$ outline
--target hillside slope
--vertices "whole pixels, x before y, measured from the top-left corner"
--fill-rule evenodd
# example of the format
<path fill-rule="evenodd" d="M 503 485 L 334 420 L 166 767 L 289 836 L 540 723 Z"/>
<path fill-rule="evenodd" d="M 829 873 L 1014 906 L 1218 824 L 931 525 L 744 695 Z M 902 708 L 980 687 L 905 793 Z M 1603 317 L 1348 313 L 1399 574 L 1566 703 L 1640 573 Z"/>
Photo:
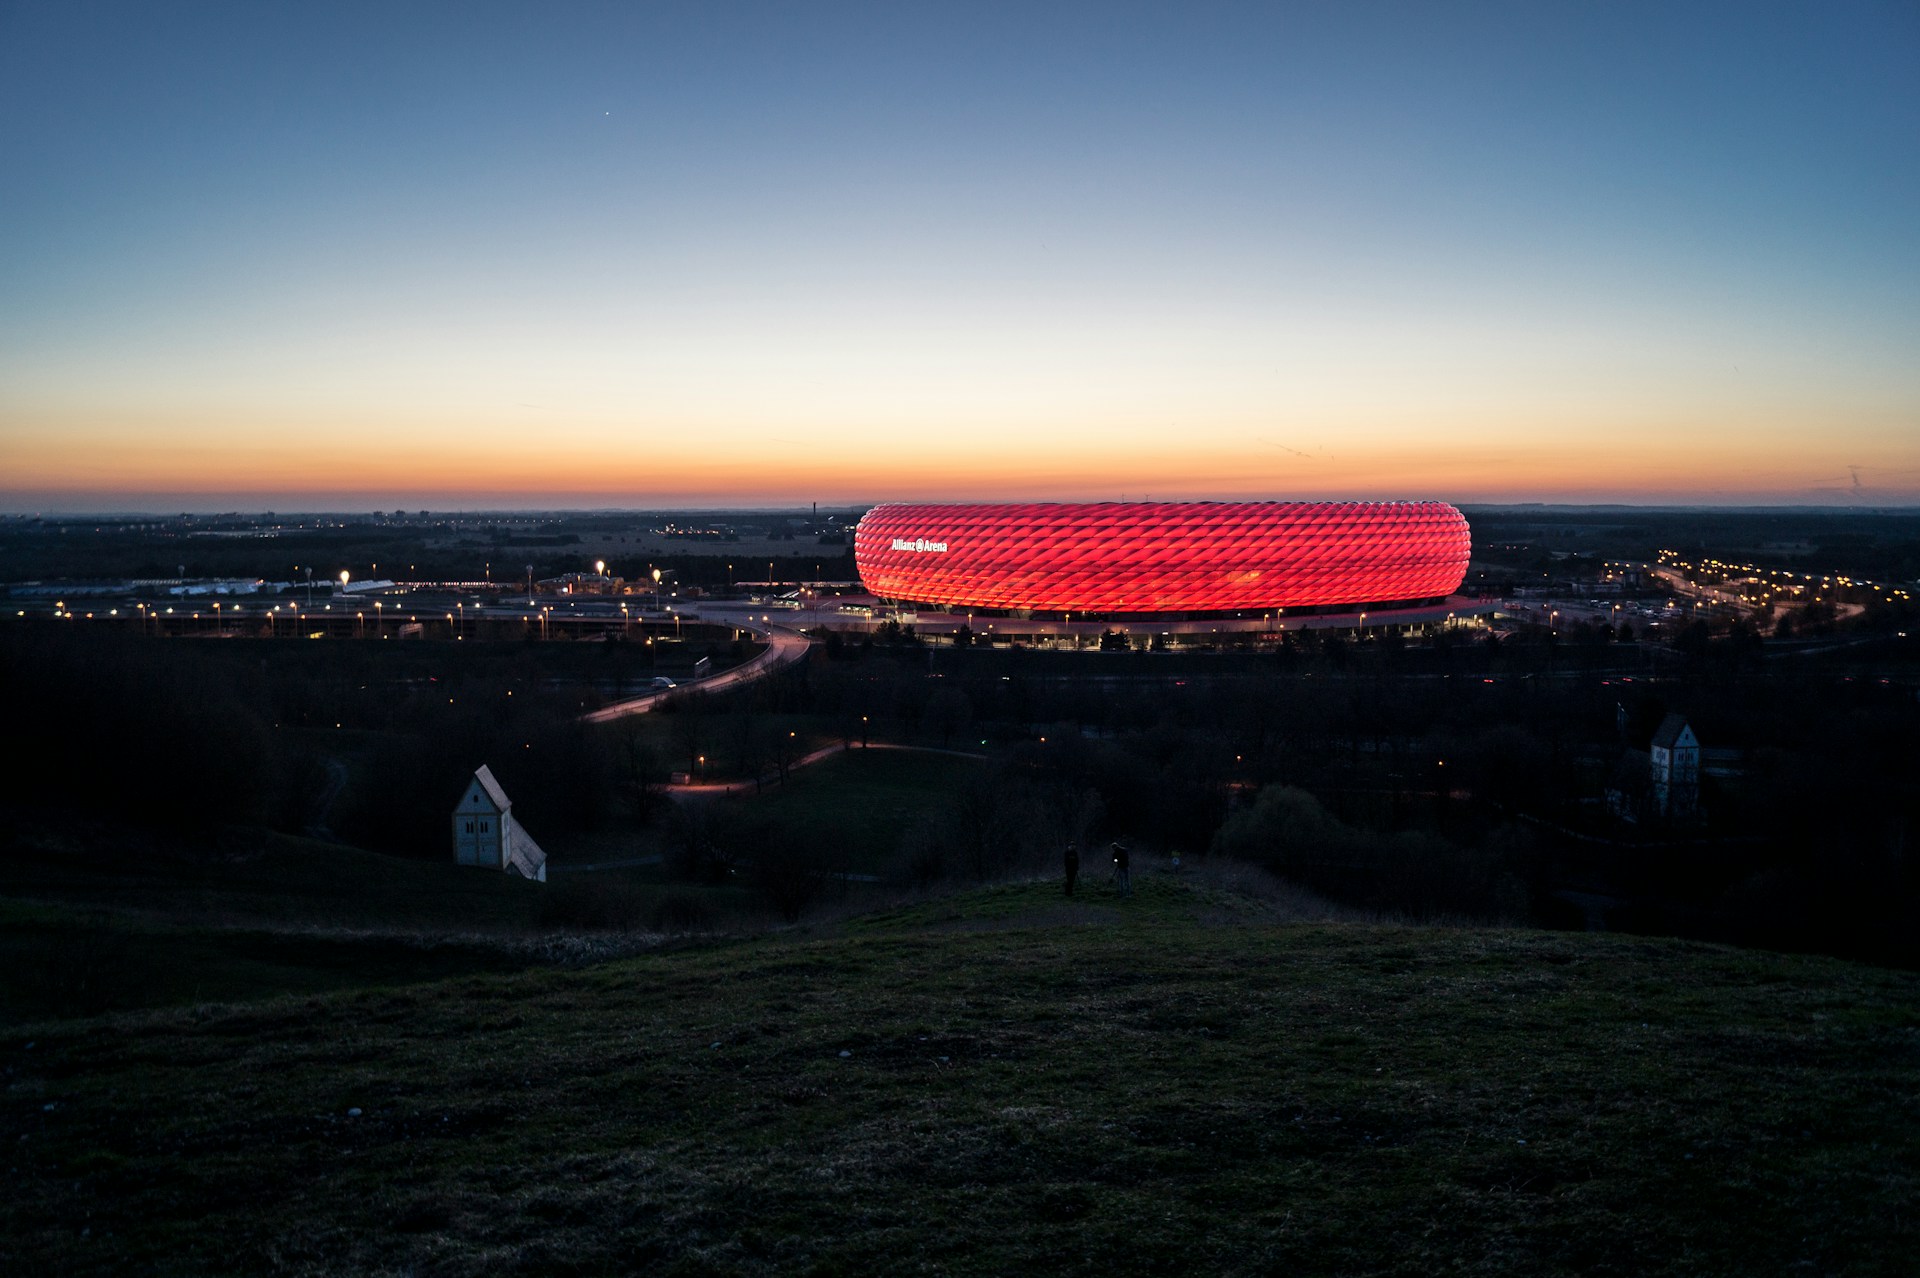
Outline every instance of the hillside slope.
<path fill-rule="evenodd" d="M 863 922 L 838 934 L 740 941 L 569 971 L 464 977 L 439 984 L 45 1025 L 0 1036 L 6 1080 L 0 1267 L 13 1274 L 117 1271 L 322 1273 L 785 1272 L 1905 1273 L 1919 1250 L 1920 979 L 1910 973 L 1666 941 L 1525 932 L 1228 923 L 1234 903 L 1158 878 L 1129 901 L 1098 893 L 1070 910 L 1048 886 L 1000 888 Z"/>

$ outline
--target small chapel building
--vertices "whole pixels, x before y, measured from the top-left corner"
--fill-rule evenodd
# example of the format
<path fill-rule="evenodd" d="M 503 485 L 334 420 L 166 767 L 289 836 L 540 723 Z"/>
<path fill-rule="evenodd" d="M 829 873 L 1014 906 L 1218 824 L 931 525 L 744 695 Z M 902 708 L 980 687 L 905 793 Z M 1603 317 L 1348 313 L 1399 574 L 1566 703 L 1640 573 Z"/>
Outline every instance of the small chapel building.
<path fill-rule="evenodd" d="M 1692 820 L 1698 815 L 1701 766 L 1701 745 L 1686 719 L 1676 713 L 1665 717 L 1649 746 L 1649 769 L 1655 810 L 1667 820 L 1678 823 Z"/>
<path fill-rule="evenodd" d="M 1609 810 L 1626 822 L 1650 825 L 1684 825 L 1700 819 L 1701 744 L 1686 719 L 1679 714 L 1667 714 L 1644 750 L 1628 749 L 1623 754 L 1606 792 Z"/>
<path fill-rule="evenodd" d="M 451 819 L 456 863 L 504 871 L 538 882 L 546 882 L 546 854 L 512 814 L 510 801 L 486 765 L 478 767 L 456 806 Z"/>

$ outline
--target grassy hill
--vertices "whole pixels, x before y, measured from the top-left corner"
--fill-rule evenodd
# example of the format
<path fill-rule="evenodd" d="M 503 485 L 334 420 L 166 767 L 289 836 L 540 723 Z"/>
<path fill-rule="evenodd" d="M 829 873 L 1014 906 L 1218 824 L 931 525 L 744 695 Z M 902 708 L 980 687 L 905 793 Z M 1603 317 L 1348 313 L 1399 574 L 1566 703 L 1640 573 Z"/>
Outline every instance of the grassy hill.
<path fill-rule="evenodd" d="M 4 1093 L 0 1268 L 7 1272 L 730 1273 L 1908 1273 L 1920 1248 L 1920 976 L 1830 961 L 1616 936 L 1269 922 L 1262 903 L 1156 875 L 1127 901 L 1097 888 L 1070 905 L 1048 884 L 985 890 L 824 929 L 659 953 L 584 969 L 466 975 L 437 983 L 140 1013 L 0 1030 Z"/>

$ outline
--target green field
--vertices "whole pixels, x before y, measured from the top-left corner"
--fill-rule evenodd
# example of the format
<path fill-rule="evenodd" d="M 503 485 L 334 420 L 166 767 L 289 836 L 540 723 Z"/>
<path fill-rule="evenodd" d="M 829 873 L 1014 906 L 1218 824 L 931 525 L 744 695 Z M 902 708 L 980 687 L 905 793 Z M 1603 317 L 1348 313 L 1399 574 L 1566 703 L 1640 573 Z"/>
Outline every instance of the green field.
<path fill-rule="evenodd" d="M 514 970 L 546 960 L 534 936 L 546 903 L 538 886 L 441 863 L 413 860 L 258 831 L 227 829 L 179 845 L 147 838 L 126 847 L 101 829 L 85 829 L 66 846 L 38 830 L 31 853 L 0 858 L 0 1023 L 438 979 L 464 972 Z"/>
<path fill-rule="evenodd" d="M 737 799 L 777 828 L 803 831 L 810 842 L 844 855 L 847 866 L 857 872 L 886 872 L 899 848 L 902 834 L 917 822 L 935 816 L 949 798 L 982 772 L 987 761 L 940 752 L 897 749 L 862 750 L 857 747 L 794 772 L 786 783 L 750 798 Z"/>
<path fill-rule="evenodd" d="M 27 1026 L 0 1033 L 7 1160 L 0 1265 L 7 1273 L 1191 1273 L 1908 1274 L 1919 1248 L 1920 978 L 1911 973 L 1672 941 L 1518 931 L 1275 923 L 1273 903 L 1145 873 L 1130 901 L 1100 886 L 1069 904 L 1051 883 L 982 890 L 821 930 L 726 942 L 599 965 Z"/>
<path fill-rule="evenodd" d="M 450 860 L 401 857 L 244 827 L 226 827 L 162 837 L 105 822 L 33 822 L 0 860 L 0 896 L 188 923 L 459 930 L 516 930 L 537 921 L 541 901 L 536 887 L 503 876 L 464 872 Z"/>
<path fill-rule="evenodd" d="M 259 997 L 263 991 L 305 993 L 436 980 L 471 972 L 516 970 L 538 961 L 536 949 L 490 943 L 484 938 L 413 936 L 395 933 L 181 926 L 86 911 L 0 901 L 0 1024 L 134 1008 L 186 1005 Z"/>

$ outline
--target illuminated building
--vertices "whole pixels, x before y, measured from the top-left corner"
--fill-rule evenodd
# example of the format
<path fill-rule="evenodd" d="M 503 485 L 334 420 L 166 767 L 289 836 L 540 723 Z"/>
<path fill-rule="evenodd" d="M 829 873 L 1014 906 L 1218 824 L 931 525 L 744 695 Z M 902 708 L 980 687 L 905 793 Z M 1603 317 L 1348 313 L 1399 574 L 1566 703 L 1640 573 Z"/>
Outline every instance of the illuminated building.
<path fill-rule="evenodd" d="M 1457 590 L 1465 574 L 1470 546 L 1468 522 L 1456 508 L 1441 502 L 1133 502 L 1073 504 L 886 504 L 871 509 L 855 530 L 855 561 L 865 587 L 879 598 L 950 608 L 1021 610 L 1067 613 L 1151 614 L 1336 607 L 1439 599 Z"/>

